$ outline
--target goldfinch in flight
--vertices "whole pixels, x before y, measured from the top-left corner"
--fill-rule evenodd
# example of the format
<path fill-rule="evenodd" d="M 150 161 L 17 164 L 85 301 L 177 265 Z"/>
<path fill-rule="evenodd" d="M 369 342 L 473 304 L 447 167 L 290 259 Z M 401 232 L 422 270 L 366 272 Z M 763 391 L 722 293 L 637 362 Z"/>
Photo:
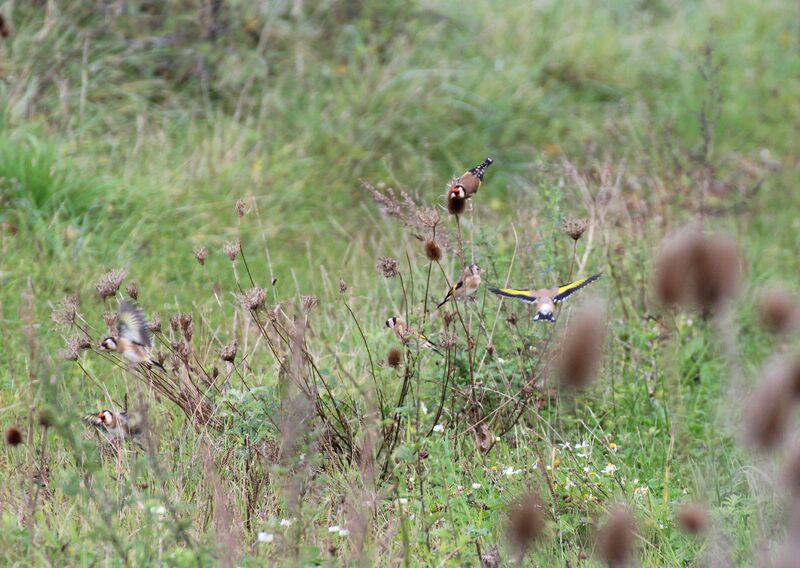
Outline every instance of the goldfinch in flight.
<path fill-rule="evenodd" d="M 142 310 L 133 303 L 126 301 L 120 302 L 117 324 L 117 337 L 108 336 L 102 341 L 100 346 L 103 351 L 116 351 L 133 363 L 140 363 L 146 366 L 154 366 L 165 372 L 165 368 L 152 356 L 150 351 L 153 346 L 153 337 L 145 320 Z"/>
<path fill-rule="evenodd" d="M 464 271 L 458 282 L 452 286 L 445 297 L 442 302 L 437 305 L 436 309 L 438 309 L 447 302 L 452 299 L 459 300 L 467 299 L 474 295 L 481 283 L 481 268 L 476 264 L 470 264 Z"/>
<path fill-rule="evenodd" d="M 89 424 L 95 427 L 101 434 L 105 435 L 108 441 L 114 443 L 122 442 L 128 440 L 138 442 L 142 434 L 142 430 L 140 425 L 133 424 L 126 412 L 121 411 L 116 413 L 106 409 L 98 413 L 94 413 L 84 416 L 84 421 Z"/>
<path fill-rule="evenodd" d="M 554 315 L 555 305 L 563 301 L 579 290 L 600 278 L 601 273 L 595 275 L 575 281 L 557 288 L 532 290 L 524 290 L 508 288 L 491 288 L 488 290 L 497 295 L 520 300 L 527 303 L 536 304 L 537 312 L 533 319 L 535 321 L 544 320 L 552 322 L 557 321 Z"/>
<path fill-rule="evenodd" d="M 425 335 L 408 325 L 397 317 L 391 317 L 386 320 L 385 326 L 393 330 L 395 334 L 402 343 L 407 346 L 411 344 L 428 348 L 440 355 L 442 354 L 434 343 L 428 339 Z"/>

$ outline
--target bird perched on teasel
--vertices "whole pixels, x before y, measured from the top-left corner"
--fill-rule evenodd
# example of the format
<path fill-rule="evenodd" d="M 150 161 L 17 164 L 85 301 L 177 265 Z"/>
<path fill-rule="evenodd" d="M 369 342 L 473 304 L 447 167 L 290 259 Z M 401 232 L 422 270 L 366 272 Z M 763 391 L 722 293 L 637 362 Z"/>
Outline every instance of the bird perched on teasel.
<path fill-rule="evenodd" d="M 134 363 L 141 363 L 148 367 L 154 366 L 165 372 L 165 368 L 152 356 L 151 351 L 153 344 L 153 337 L 142 311 L 137 305 L 127 301 L 120 301 L 117 322 L 117 336 L 106 337 L 101 343 L 101 349 L 105 351 L 116 351 L 128 360 Z"/>
<path fill-rule="evenodd" d="M 430 349 L 440 355 L 442 354 L 437 345 L 432 342 L 422 333 L 407 324 L 397 317 L 394 316 L 387 319 L 385 323 L 386 327 L 392 329 L 400 341 L 405 345 L 414 345 Z"/>
<path fill-rule="evenodd" d="M 451 287 L 444 299 L 437 305 L 436 309 L 438 309 L 450 300 L 464 300 L 472 297 L 477 290 L 481 283 L 481 269 L 479 265 L 475 264 L 471 264 L 465 268 L 459 281 Z"/>
<path fill-rule="evenodd" d="M 101 412 L 89 414 L 83 417 L 84 421 L 94 427 L 98 432 L 106 437 L 109 442 L 118 443 L 128 440 L 138 443 L 142 435 L 143 431 L 140 425 L 135 423 L 125 411 L 113 412 L 104 408 Z"/>
<path fill-rule="evenodd" d="M 447 197 L 448 203 L 448 209 L 451 214 L 458 215 L 463 211 L 465 204 L 465 200 L 476 194 L 481 185 L 486 170 L 493 162 L 492 158 L 487 158 L 484 162 L 467 171 L 460 176 L 453 179 L 449 184 Z"/>
<path fill-rule="evenodd" d="M 569 283 L 556 288 L 548 289 L 527 290 L 508 288 L 489 288 L 491 292 L 499 296 L 511 298 L 536 305 L 537 311 L 533 321 L 545 320 L 552 322 L 557 321 L 554 315 L 555 305 L 565 300 L 578 291 L 601 277 L 602 273 L 598 274 Z"/>

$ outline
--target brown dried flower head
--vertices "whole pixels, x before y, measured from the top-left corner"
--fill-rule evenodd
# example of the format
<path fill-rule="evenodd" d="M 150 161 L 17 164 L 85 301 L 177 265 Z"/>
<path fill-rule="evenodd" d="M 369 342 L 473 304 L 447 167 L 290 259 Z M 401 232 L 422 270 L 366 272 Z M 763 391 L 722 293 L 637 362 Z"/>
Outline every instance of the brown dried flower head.
<path fill-rule="evenodd" d="M 8 38 L 11 34 L 11 30 L 2 14 L 0 14 L 0 38 Z"/>
<path fill-rule="evenodd" d="M 398 368 L 402 361 L 402 355 L 400 350 L 394 347 L 391 347 L 387 354 L 387 364 L 392 368 Z"/>
<path fill-rule="evenodd" d="M 499 568 L 501 565 L 501 560 L 499 550 L 497 546 L 493 545 L 490 549 L 482 553 L 480 559 L 480 564 L 481 568 Z"/>
<path fill-rule="evenodd" d="M 160 333 L 162 330 L 160 314 L 159 313 L 155 313 L 152 320 L 148 325 L 149 329 L 152 333 Z"/>
<path fill-rule="evenodd" d="M 310 295 L 306 295 L 301 297 L 302 309 L 304 313 L 309 314 L 318 305 L 318 301 L 317 297 Z"/>
<path fill-rule="evenodd" d="M 434 240 L 429 240 L 425 242 L 425 253 L 427 258 L 432 262 L 439 262 L 443 256 L 443 252 L 441 246 Z"/>
<path fill-rule="evenodd" d="M 181 313 L 179 317 L 181 329 L 185 331 L 193 325 L 193 317 L 191 313 Z"/>
<path fill-rule="evenodd" d="M 122 282 L 127 274 L 126 269 L 114 269 L 102 276 L 95 286 L 96 290 L 103 300 L 116 295 Z"/>
<path fill-rule="evenodd" d="M 44 428 L 48 428 L 52 426 L 54 422 L 52 413 L 48 410 L 44 409 L 39 412 L 38 417 L 38 424 Z"/>
<path fill-rule="evenodd" d="M 250 203 L 243 198 L 239 198 L 235 203 L 234 210 L 236 214 L 239 218 L 243 218 L 250 210 Z"/>
<path fill-rule="evenodd" d="M 343 295 L 347 292 L 348 288 L 348 286 L 345 280 L 341 278 L 340 277 L 339 284 L 339 293 Z"/>
<path fill-rule="evenodd" d="M 259 287 L 253 287 L 246 291 L 245 293 L 238 296 L 240 304 L 245 308 L 249 310 L 258 310 L 264 307 L 266 299 L 266 293 L 264 289 Z"/>
<path fill-rule="evenodd" d="M 128 296 L 134 300 L 138 300 L 139 292 L 138 286 L 135 282 L 131 282 L 127 285 L 126 290 Z"/>
<path fill-rule="evenodd" d="M 238 349 L 238 341 L 235 339 L 223 347 L 219 352 L 220 358 L 224 361 L 233 363 L 236 357 Z"/>
<path fill-rule="evenodd" d="M 450 349 L 456 346 L 458 337 L 456 333 L 452 332 L 442 332 L 439 336 L 439 345 L 444 349 Z"/>
<path fill-rule="evenodd" d="M 177 314 L 173 314 L 170 318 L 170 326 L 173 332 L 177 332 L 180 328 L 181 318 L 181 314 L 179 313 L 175 313 Z"/>
<path fill-rule="evenodd" d="M 67 295 L 62 301 L 62 302 L 51 311 L 51 319 L 56 323 L 66 325 L 70 325 L 74 323 L 77 313 L 78 299 L 77 295 Z"/>
<path fill-rule="evenodd" d="M 561 226 L 562 231 L 575 241 L 579 240 L 585 232 L 588 226 L 587 220 L 581 219 L 569 218 L 562 221 Z"/>
<path fill-rule="evenodd" d="M 536 492 L 531 491 L 513 502 L 508 512 L 507 537 L 514 550 L 519 562 L 531 546 L 542 537 L 545 525 L 543 508 L 541 500 Z"/>
<path fill-rule="evenodd" d="M 223 250 L 228 257 L 233 263 L 236 259 L 241 250 L 241 243 L 239 239 L 226 243 L 223 247 Z"/>
<path fill-rule="evenodd" d="M 23 439 L 22 432 L 16 427 L 12 426 L 6 430 L 5 435 L 5 440 L 6 444 L 13 447 L 17 446 L 22 443 Z"/>
<path fill-rule="evenodd" d="M 601 365 L 606 332 L 606 311 L 597 305 L 586 305 L 579 310 L 571 317 L 559 355 L 556 370 L 561 385 L 570 388 L 583 388 L 594 380 Z"/>
<path fill-rule="evenodd" d="M 109 334 L 113 335 L 115 331 L 118 317 L 118 314 L 115 312 L 105 312 L 103 315 L 103 319 L 106 326 Z"/>
<path fill-rule="evenodd" d="M 434 229 L 440 222 L 440 218 L 439 214 L 437 210 L 433 208 L 425 208 L 418 211 L 417 215 L 421 224 L 427 228 Z"/>
<path fill-rule="evenodd" d="M 688 503 L 680 506 L 676 515 L 680 528 L 688 534 L 695 535 L 703 533 L 707 530 L 709 521 L 707 511 L 701 505 L 694 503 Z"/>
<path fill-rule="evenodd" d="M 400 274 L 398 261 L 392 258 L 386 257 L 379 257 L 376 264 L 376 269 L 380 275 L 386 278 L 392 278 L 396 277 Z"/>
<path fill-rule="evenodd" d="M 198 246 L 200 247 L 195 248 L 193 252 L 194 256 L 196 260 L 201 266 L 204 265 L 208 257 L 208 251 L 207 247 L 203 246 Z"/>
<path fill-rule="evenodd" d="M 626 506 L 618 506 L 609 516 L 599 531 L 598 536 L 597 549 L 601 560 L 610 568 L 630 568 L 633 559 L 636 530 L 635 520 Z"/>
<path fill-rule="evenodd" d="M 788 332 L 797 328 L 800 323 L 800 308 L 796 299 L 786 288 L 773 287 L 763 291 L 759 296 L 758 307 L 761 325 L 768 331 L 779 334 Z"/>
<path fill-rule="evenodd" d="M 67 347 L 59 351 L 59 356 L 63 359 L 67 361 L 77 361 L 79 358 L 79 352 L 77 348 L 68 342 Z"/>
<path fill-rule="evenodd" d="M 795 441 L 786 453 L 782 474 L 782 479 L 785 486 L 796 500 L 800 495 L 800 442 Z"/>
<path fill-rule="evenodd" d="M 797 393 L 791 366 L 784 361 L 772 361 L 766 365 L 760 382 L 755 391 L 749 398 L 745 406 L 743 426 L 745 442 L 755 449 L 764 450 L 769 450 L 779 445 L 784 439 L 793 408 L 796 402 Z"/>

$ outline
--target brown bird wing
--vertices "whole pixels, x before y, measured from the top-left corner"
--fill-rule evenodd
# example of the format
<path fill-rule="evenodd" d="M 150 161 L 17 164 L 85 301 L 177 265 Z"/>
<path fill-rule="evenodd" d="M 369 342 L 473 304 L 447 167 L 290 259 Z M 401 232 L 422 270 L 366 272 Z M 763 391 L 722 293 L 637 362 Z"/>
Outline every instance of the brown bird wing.
<path fill-rule="evenodd" d="M 153 337 L 145 320 L 142 310 L 136 305 L 127 301 L 120 302 L 117 328 L 119 336 L 135 344 L 145 347 L 152 347 L 153 343 Z"/>

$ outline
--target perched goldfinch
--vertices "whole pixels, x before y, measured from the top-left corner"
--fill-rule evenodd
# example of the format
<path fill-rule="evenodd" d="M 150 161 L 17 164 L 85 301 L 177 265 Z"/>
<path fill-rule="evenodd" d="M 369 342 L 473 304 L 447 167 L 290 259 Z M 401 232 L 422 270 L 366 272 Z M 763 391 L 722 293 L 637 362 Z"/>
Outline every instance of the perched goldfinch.
<path fill-rule="evenodd" d="M 437 305 L 436 310 L 451 299 L 460 300 L 464 300 L 469 298 L 474 295 L 481 283 L 481 268 L 476 264 L 470 264 L 463 272 L 461 277 L 457 283 L 452 286 L 445 297 L 442 302 Z"/>
<path fill-rule="evenodd" d="M 109 410 L 103 410 L 98 413 L 89 414 L 83 417 L 85 422 L 95 427 L 101 434 L 105 435 L 109 442 L 116 443 L 128 440 L 138 443 L 142 433 L 141 425 L 133 424 L 126 412 L 121 411 L 116 413 Z"/>
<path fill-rule="evenodd" d="M 579 290 L 600 278 L 601 273 L 575 281 L 557 288 L 532 290 L 523 290 L 508 288 L 499 289 L 497 288 L 491 288 L 488 290 L 497 295 L 520 300 L 527 303 L 537 304 L 537 312 L 533 319 L 534 321 L 543 320 L 553 322 L 557 321 L 554 315 L 555 305 L 563 301 Z"/>
<path fill-rule="evenodd" d="M 145 320 L 142 310 L 133 303 L 126 301 L 120 302 L 117 325 L 118 336 L 114 337 L 106 337 L 101 343 L 101 349 L 108 351 L 116 351 L 133 363 L 140 363 L 146 366 L 154 366 L 165 372 L 165 368 L 151 356 L 150 350 L 153 346 L 153 337 Z"/>
<path fill-rule="evenodd" d="M 389 317 L 385 323 L 386 327 L 392 329 L 397 337 L 404 345 L 408 345 L 412 344 L 430 349 L 441 355 L 441 353 L 436 345 L 423 334 L 405 323 L 397 317 Z"/>
<path fill-rule="evenodd" d="M 454 179 L 451 185 L 450 193 L 457 198 L 469 198 L 476 194 L 481 185 L 486 170 L 493 162 L 492 158 L 488 158 L 482 163 L 467 171 L 459 177 Z"/>

